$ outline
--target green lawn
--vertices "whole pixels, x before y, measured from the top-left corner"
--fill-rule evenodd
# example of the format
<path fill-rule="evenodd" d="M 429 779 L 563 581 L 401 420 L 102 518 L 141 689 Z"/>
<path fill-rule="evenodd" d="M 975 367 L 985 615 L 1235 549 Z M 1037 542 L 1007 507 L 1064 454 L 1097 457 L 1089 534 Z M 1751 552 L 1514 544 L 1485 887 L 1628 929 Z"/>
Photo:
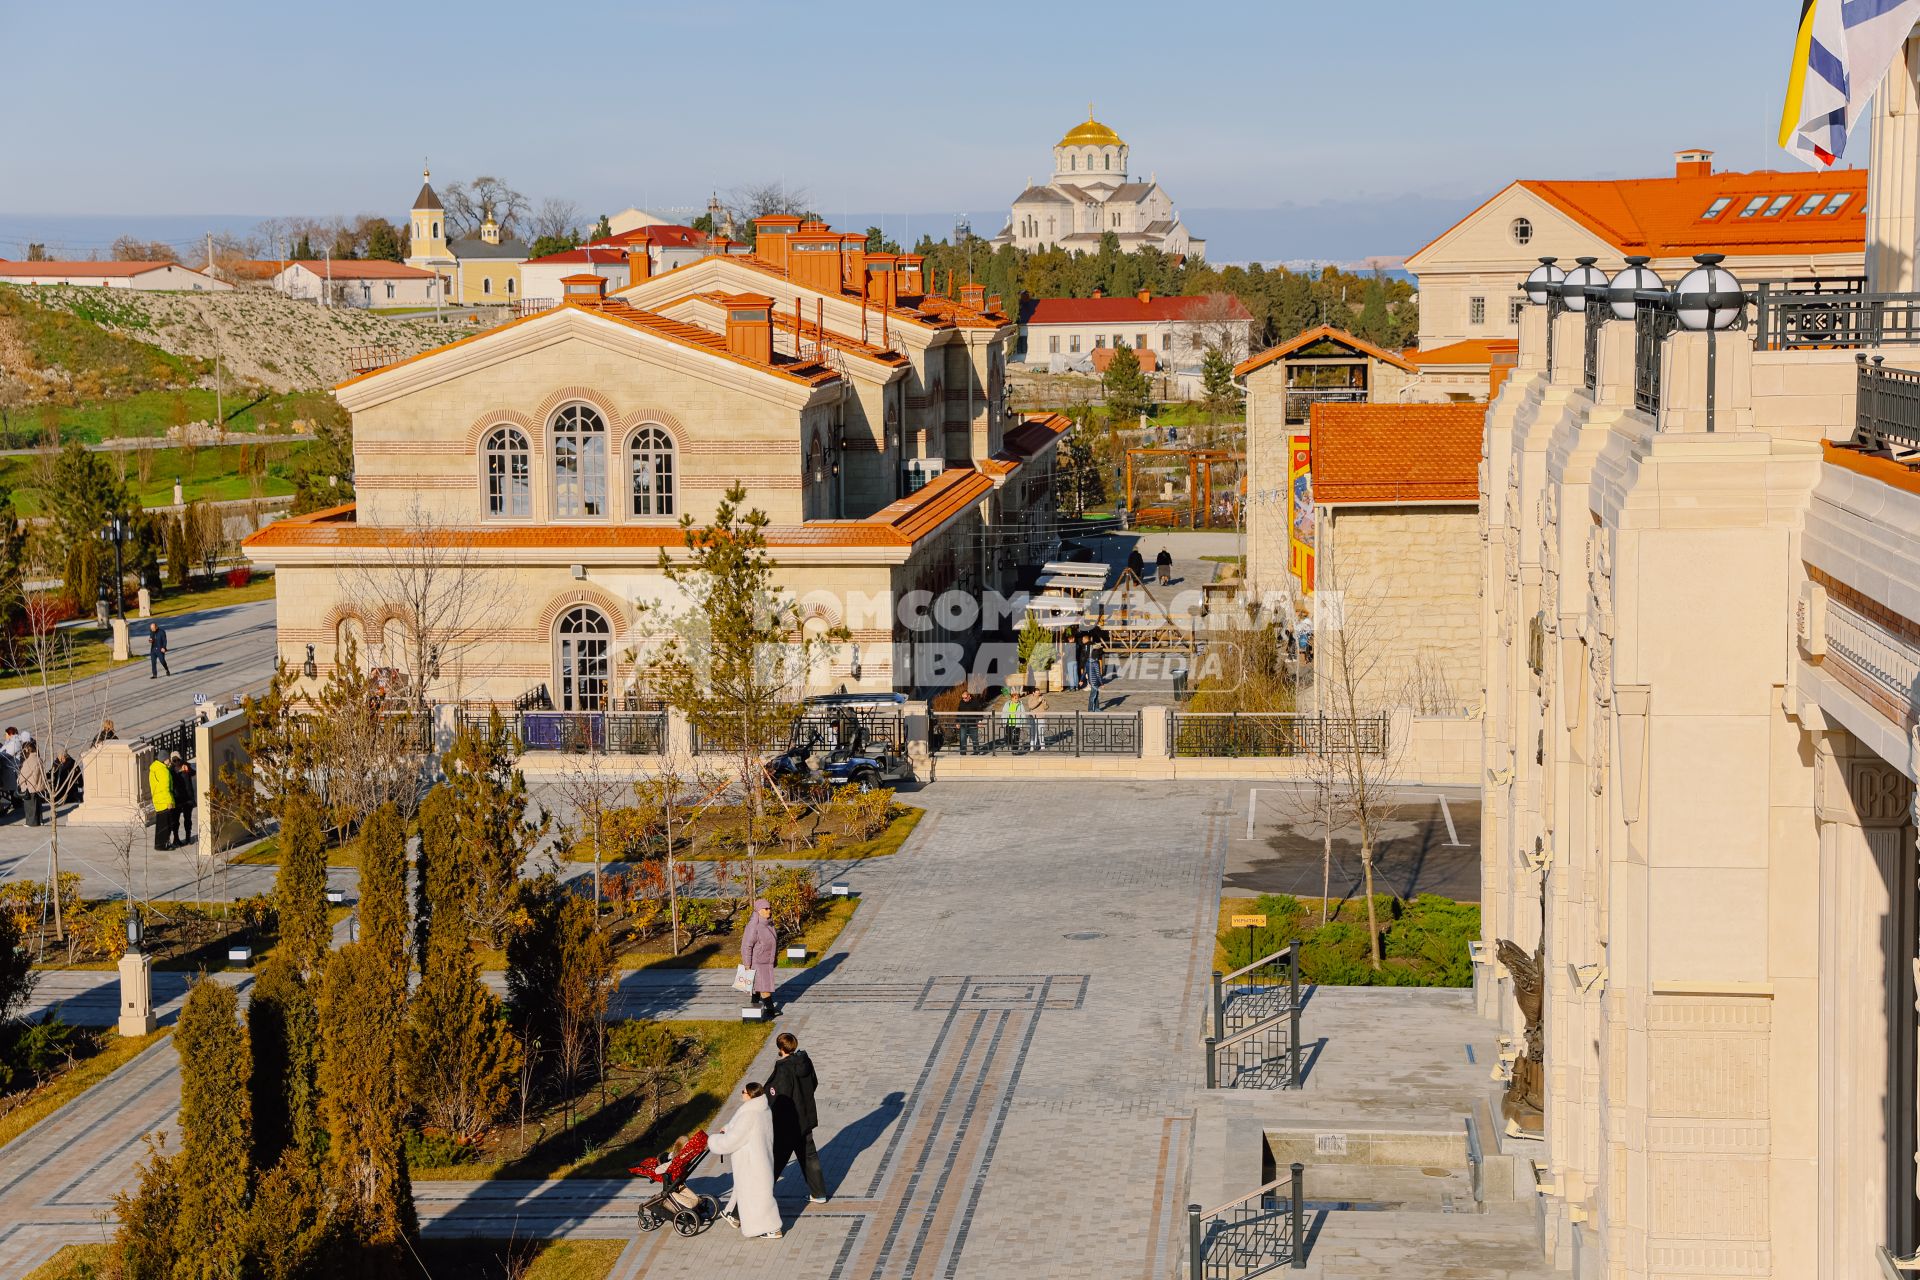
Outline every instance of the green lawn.
<path fill-rule="evenodd" d="M 124 461 L 126 482 L 142 506 L 153 507 L 172 504 L 174 479 L 181 479 L 184 499 L 218 501 L 292 495 L 291 470 L 302 454 L 313 447 L 310 442 L 275 442 L 269 437 L 264 442 L 198 448 L 191 451 L 174 448 L 152 450 L 143 480 L 137 451 L 109 455 L 116 464 Z M 42 480 L 49 460 L 27 456 L 0 457 L 0 482 L 12 490 L 15 514 L 30 518 L 47 514 Z M 258 493 L 252 477 L 258 477 Z"/>
<path fill-rule="evenodd" d="M 98 1031 L 98 1051 L 76 1063 L 23 1098 L 4 1100 L 0 1105 L 9 1108 L 0 1114 L 0 1148 L 5 1145 L 107 1077 L 169 1033 L 167 1028 L 142 1037 L 126 1038 L 111 1030 Z"/>
<path fill-rule="evenodd" d="M 561 1240 L 506 1240 L 422 1238 L 413 1247 L 430 1275 L 474 1280 L 605 1280 L 629 1243 L 623 1239 Z M 54 1257 L 28 1274 L 27 1280 L 95 1280 L 109 1273 L 112 1249 L 108 1243 L 63 1245 Z"/>
<path fill-rule="evenodd" d="M 272 575 L 256 573 L 245 587 L 231 588 L 222 584 L 205 589 L 169 590 L 162 598 L 153 602 L 152 615 L 162 619 L 198 611 L 272 599 L 275 593 Z M 110 634 L 94 626 L 75 627 L 61 634 L 70 638 L 70 646 L 60 660 L 56 683 L 93 676 L 112 667 Z M 122 667 L 148 661 L 140 627 L 142 620 L 133 616 L 129 599 L 129 623 L 134 629 L 129 661 L 117 665 Z M 13 675 L 0 678 L 0 690 L 21 688 L 39 684 L 37 675 Z"/>
<path fill-rule="evenodd" d="M 48 426 L 56 427 L 60 444 L 76 440 L 92 445 L 111 438 L 163 437 L 170 426 L 193 422 L 212 422 L 216 412 L 216 398 L 213 390 L 184 388 L 141 391 L 126 396 L 93 400 L 70 406 L 50 406 L 11 415 L 12 428 L 4 442 L 7 447 L 18 448 L 48 444 Z M 337 421 L 344 413 L 328 391 L 275 394 L 255 402 L 229 389 L 218 404 L 230 433 L 256 433 L 278 429 L 292 431 L 294 422 Z"/>

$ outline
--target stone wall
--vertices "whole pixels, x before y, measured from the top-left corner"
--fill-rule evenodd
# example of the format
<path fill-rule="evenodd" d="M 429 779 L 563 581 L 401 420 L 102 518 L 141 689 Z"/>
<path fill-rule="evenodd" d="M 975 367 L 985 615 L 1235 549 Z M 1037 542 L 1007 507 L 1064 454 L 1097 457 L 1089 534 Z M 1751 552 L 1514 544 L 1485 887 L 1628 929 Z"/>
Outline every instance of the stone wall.
<path fill-rule="evenodd" d="M 1407 706 L 1420 713 L 1450 712 L 1478 705 L 1481 699 L 1480 542 L 1474 505 L 1322 508 L 1320 591 L 1341 590 L 1357 669 L 1362 669 L 1362 701 L 1376 706 Z M 1327 642 L 1323 636 L 1316 641 L 1323 655 Z"/>

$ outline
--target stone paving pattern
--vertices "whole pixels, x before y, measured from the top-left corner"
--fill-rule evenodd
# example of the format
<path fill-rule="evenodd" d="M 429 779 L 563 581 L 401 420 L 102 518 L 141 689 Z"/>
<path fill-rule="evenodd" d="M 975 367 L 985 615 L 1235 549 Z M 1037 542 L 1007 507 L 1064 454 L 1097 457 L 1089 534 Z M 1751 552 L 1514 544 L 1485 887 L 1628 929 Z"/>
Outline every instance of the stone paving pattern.
<path fill-rule="evenodd" d="M 421 1220 L 428 1233 L 633 1238 L 614 1275 L 662 1280 L 720 1275 L 794 1280 L 879 1280 L 892 1277 L 1171 1277 L 1185 1274 L 1185 1203 L 1226 1201 L 1258 1185 L 1261 1127 L 1290 1116 L 1356 1125 L 1409 1115 L 1447 1126 L 1486 1088 L 1492 1037 L 1460 993 L 1316 991 L 1305 1013 L 1309 1039 L 1323 1038 L 1302 1093 L 1206 1093 L 1199 1047 L 1213 924 L 1230 826 L 1244 821 L 1244 790 L 1225 784 L 949 784 L 933 786 L 917 797 L 933 810 L 899 856 L 868 868 L 862 906 L 825 963 L 801 979 L 783 1023 L 811 1052 L 821 1075 L 819 1142 L 833 1201 L 809 1206 L 796 1168 L 780 1184 L 788 1235 L 781 1241 L 744 1240 L 723 1224 L 697 1239 L 635 1231 L 640 1186 L 630 1180 L 416 1184 Z M 178 1090 L 173 1048 L 164 1042 L 0 1153 L 0 1275 L 20 1275 L 66 1240 L 97 1239 L 114 1191 L 129 1184 L 143 1134 L 172 1125 Z M 1499 1216 L 1330 1212 L 1319 1226 L 1312 1274 L 1454 1274 L 1418 1266 L 1441 1240 L 1461 1276 L 1533 1276 L 1525 1220 L 1516 1210 Z M 616 1012 L 731 1017 L 725 971 L 627 974 Z M 715 1160 L 695 1185 L 722 1192 L 727 1171 Z M 764 1078 L 771 1047 L 749 1073 Z"/>

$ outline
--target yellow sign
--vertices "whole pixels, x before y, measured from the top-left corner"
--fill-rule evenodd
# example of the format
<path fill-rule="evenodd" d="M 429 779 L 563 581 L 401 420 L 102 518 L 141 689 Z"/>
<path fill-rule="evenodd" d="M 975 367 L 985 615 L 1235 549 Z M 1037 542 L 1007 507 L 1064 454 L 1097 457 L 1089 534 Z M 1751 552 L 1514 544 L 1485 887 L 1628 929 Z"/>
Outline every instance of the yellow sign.
<path fill-rule="evenodd" d="M 1267 923 L 1267 916 L 1263 914 L 1237 914 L 1230 917 L 1231 927 L 1265 927 Z"/>

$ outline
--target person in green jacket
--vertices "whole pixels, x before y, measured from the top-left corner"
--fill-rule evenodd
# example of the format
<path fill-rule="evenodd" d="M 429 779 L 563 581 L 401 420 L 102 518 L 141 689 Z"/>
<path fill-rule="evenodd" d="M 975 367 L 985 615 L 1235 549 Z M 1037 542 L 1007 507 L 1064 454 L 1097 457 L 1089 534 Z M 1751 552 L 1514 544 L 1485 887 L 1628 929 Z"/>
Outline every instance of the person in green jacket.
<path fill-rule="evenodd" d="M 176 813 L 171 770 L 165 760 L 157 758 L 150 764 L 148 777 L 151 797 L 155 812 L 154 849 L 162 852 L 173 847 Z"/>

